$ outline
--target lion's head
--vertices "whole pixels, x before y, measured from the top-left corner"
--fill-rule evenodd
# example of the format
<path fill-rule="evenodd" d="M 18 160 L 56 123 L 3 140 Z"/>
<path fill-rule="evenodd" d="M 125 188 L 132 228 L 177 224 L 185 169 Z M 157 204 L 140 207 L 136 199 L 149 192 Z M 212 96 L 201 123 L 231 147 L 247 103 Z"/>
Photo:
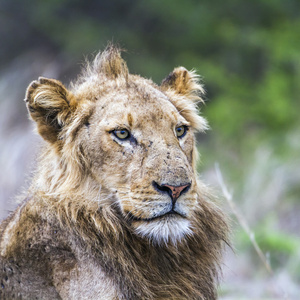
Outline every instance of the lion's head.
<path fill-rule="evenodd" d="M 199 191 L 195 166 L 197 154 L 194 134 L 196 130 L 204 131 L 207 126 L 206 121 L 198 115 L 196 105 L 203 90 L 196 74 L 181 67 L 174 69 L 159 87 L 151 81 L 129 73 L 118 49 L 110 47 L 97 56 L 92 64 L 88 65 L 83 74 L 69 91 L 59 81 L 42 78 L 30 84 L 26 96 L 27 106 L 31 116 L 37 123 L 38 132 L 48 143 L 43 165 L 40 170 L 39 188 L 56 195 L 75 193 L 83 195 L 86 203 L 93 202 L 100 206 L 117 204 L 120 214 L 136 234 L 157 243 L 177 242 L 187 235 L 193 235 L 194 214 L 198 207 Z"/>

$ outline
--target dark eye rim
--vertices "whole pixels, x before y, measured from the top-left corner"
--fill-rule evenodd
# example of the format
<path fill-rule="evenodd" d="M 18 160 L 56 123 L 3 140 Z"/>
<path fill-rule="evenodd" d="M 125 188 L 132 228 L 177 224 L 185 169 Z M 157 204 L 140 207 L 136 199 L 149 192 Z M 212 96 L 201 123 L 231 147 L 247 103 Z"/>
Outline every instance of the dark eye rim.
<path fill-rule="evenodd" d="M 177 126 L 175 129 L 175 130 L 177 134 L 177 129 L 183 127 L 184 131 L 182 135 L 178 136 L 176 133 L 177 138 L 179 139 L 183 138 L 186 134 L 189 128 L 187 125 L 179 125 L 181 126 Z"/>
<path fill-rule="evenodd" d="M 127 140 L 131 138 L 131 134 L 129 130 L 125 128 L 118 128 L 120 129 L 116 129 L 110 132 L 113 133 L 116 138 L 122 141 Z M 121 132 L 119 131 L 125 131 L 129 134 L 124 138 L 120 138 L 117 134 L 117 132 Z"/>

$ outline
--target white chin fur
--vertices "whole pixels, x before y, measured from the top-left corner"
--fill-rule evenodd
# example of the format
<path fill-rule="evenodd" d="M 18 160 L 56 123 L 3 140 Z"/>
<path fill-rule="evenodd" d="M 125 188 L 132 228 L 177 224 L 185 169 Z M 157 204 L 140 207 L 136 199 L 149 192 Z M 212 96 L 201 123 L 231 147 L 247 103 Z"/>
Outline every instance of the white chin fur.
<path fill-rule="evenodd" d="M 191 227 L 190 221 L 182 218 L 163 218 L 155 220 L 144 222 L 141 221 L 136 224 L 135 227 L 137 234 L 143 237 L 147 238 L 155 244 L 161 245 L 162 244 L 166 244 L 169 242 L 175 245 L 182 240 L 185 236 L 194 234 Z"/>

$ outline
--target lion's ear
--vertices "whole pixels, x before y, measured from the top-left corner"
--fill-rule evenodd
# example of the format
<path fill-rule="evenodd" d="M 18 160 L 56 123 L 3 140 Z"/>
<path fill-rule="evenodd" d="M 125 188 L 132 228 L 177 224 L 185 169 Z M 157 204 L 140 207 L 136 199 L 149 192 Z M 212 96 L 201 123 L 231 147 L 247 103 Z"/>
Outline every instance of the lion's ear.
<path fill-rule="evenodd" d="M 205 119 L 198 114 L 197 105 L 198 102 L 203 102 L 201 97 L 204 93 L 204 89 L 199 80 L 199 76 L 193 71 L 189 71 L 182 67 L 178 67 L 173 70 L 162 82 L 161 89 L 169 96 L 170 100 L 185 119 L 189 121 L 193 128 L 200 131 L 204 131 L 209 127 Z"/>
<path fill-rule="evenodd" d="M 199 75 L 197 75 L 195 71 L 189 71 L 183 67 L 178 67 L 173 70 L 162 82 L 161 87 L 164 91 L 172 91 L 179 95 L 181 95 L 190 100 L 195 101 L 202 101 L 201 95 L 203 95 L 204 91 L 203 87 L 199 82 Z"/>
<path fill-rule="evenodd" d="M 76 109 L 77 103 L 74 96 L 66 89 L 62 83 L 56 80 L 39 77 L 38 81 L 32 82 L 27 89 L 25 100 L 27 108 L 31 117 L 37 124 L 37 128 L 40 135 L 48 142 L 54 143 L 58 140 L 58 136 L 61 130 L 74 110 Z"/>

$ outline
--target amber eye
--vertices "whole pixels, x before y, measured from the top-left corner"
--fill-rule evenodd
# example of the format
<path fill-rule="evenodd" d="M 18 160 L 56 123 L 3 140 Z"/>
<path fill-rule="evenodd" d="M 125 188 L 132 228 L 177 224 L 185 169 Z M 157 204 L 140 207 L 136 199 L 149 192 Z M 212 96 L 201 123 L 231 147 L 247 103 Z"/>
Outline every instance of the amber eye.
<path fill-rule="evenodd" d="M 114 130 L 113 133 L 118 139 L 123 140 L 124 140 L 130 137 L 130 132 L 126 129 L 117 129 L 119 130 Z"/>
<path fill-rule="evenodd" d="M 176 135 L 178 138 L 182 138 L 186 133 L 187 131 L 187 127 L 183 125 L 181 126 L 179 126 L 175 129 Z"/>

